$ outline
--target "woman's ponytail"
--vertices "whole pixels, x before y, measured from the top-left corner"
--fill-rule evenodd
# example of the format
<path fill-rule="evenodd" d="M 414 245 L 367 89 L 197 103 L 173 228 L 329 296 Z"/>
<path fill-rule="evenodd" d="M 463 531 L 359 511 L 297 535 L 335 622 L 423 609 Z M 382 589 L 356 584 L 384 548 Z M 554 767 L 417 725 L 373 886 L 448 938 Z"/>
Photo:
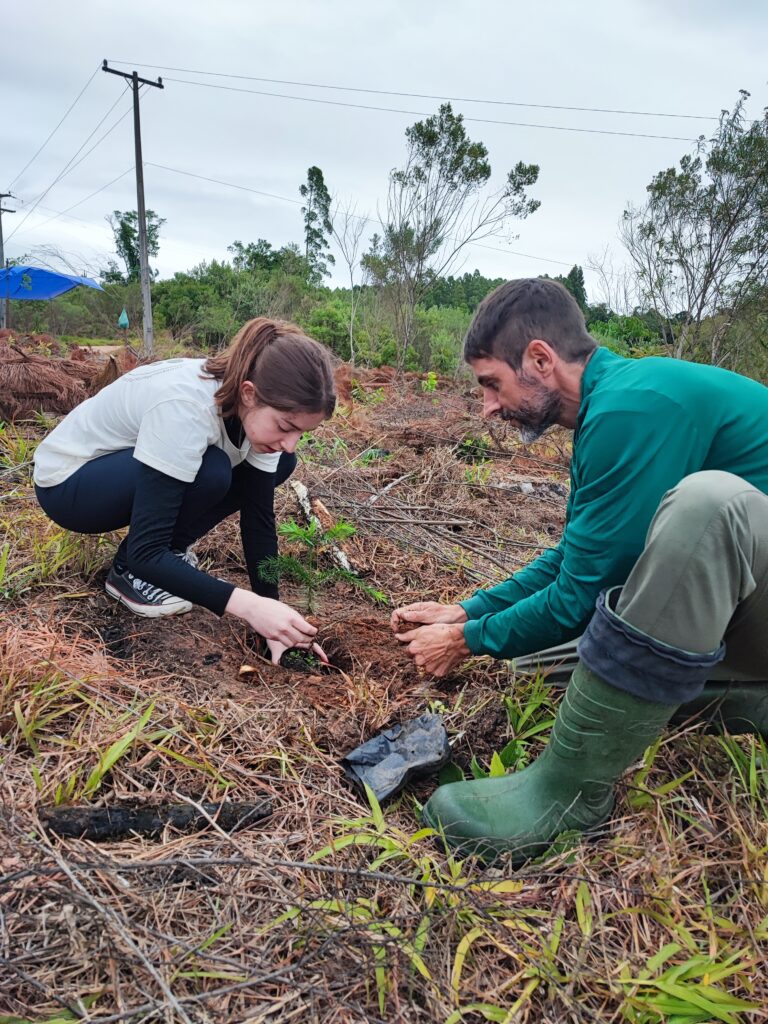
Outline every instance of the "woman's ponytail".
<path fill-rule="evenodd" d="M 243 382 L 251 381 L 258 402 L 287 412 L 300 411 L 332 415 L 336 400 L 332 368 L 328 350 L 304 334 L 295 324 L 260 317 L 251 320 L 244 325 L 224 352 L 205 361 L 204 372 L 222 382 L 215 398 L 223 416 L 237 415 L 240 402 L 240 389 Z"/>

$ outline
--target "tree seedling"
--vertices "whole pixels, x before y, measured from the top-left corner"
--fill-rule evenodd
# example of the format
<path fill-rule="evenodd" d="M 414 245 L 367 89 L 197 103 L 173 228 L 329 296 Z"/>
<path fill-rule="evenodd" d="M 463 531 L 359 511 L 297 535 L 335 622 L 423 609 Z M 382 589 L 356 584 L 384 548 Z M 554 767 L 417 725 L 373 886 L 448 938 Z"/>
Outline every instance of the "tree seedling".
<path fill-rule="evenodd" d="M 338 581 L 348 582 L 378 602 L 386 603 L 386 595 L 366 583 L 353 573 L 340 567 L 321 568 L 321 560 L 334 545 L 353 536 L 356 531 L 353 525 L 342 519 L 326 530 L 315 520 L 305 527 L 292 520 L 279 525 L 278 533 L 291 543 L 299 545 L 301 550 L 299 555 L 280 554 L 264 561 L 259 569 L 260 576 L 267 582 L 276 583 L 285 578 L 291 579 L 304 587 L 304 602 L 306 610 L 310 614 L 317 611 L 317 591 L 324 585 Z"/>
<path fill-rule="evenodd" d="M 492 445 L 486 436 L 479 436 L 467 435 L 456 447 L 456 454 L 459 459 L 472 464 L 476 464 L 485 462 L 489 459 L 492 449 Z"/>

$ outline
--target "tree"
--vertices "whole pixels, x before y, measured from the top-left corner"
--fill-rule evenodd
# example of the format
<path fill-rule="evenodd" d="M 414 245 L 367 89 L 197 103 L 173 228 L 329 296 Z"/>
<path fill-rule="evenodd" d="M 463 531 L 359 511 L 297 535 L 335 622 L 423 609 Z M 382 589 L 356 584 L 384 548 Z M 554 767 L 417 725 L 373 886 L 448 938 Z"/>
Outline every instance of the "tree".
<path fill-rule="evenodd" d="M 359 252 L 362 234 L 368 217 L 357 215 L 355 205 L 348 203 L 344 208 L 337 211 L 336 223 L 332 228 L 333 235 L 347 267 L 350 286 L 349 337 L 349 361 L 353 366 L 355 362 L 354 327 L 360 298 L 360 288 L 355 286 L 355 273 L 359 263 Z"/>
<path fill-rule="evenodd" d="M 749 93 L 742 91 L 733 111 L 722 110 L 717 130 L 708 142 L 701 136 L 695 153 L 681 158 L 679 170 L 673 167 L 656 174 L 647 189 L 648 197 L 642 208 L 629 207 L 622 216 L 621 235 L 637 275 L 640 293 L 667 325 L 667 333 L 674 338 L 674 354 L 679 357 L 703 356 L 706 343 L 706 355 L 713 364 L 732 364 L 728 338 L 745 305 L 751 302 L 755 286 L 765 281 L 768 274 L 768 110 L 759 121 L 748 122 L 743 111 Z M 705 320 L 717 316 L 716 328 L 702 331 Z"/>
<path fill-rule="evenodd" d="M 107 219 L 114 233 L 116 252 L 127 268 L 124 279 L 115 261 L 110 261 L 107 270 L 101 274 L 103 279 L 110 283 L 119 283 L 123 280 L 130 281 L 138 281 L 140 276 L 139 228 L 137 211 L 124 211 L 115 210 Z M 159 218 L 153 210 L 146 210 L 147 248 L 148 258 L 157 256 L 159 251 L 159 231 L 166 222 L 165 218 Z M 155 276 L 151 270 L 150 275 Z"/>
<path fill-rule="evenodd" d="M 588 306 L 586 288 L 583 270 L 580 266 L 574 265 L 566 276 L 558 275 L 551 279 L 563 285 L 571 294 L 576 300 L 582 312 L 587 312 Z M 548 275 L 540 275 L 545 279 L 550 279 Z"/>
<path fill-rule="evenodd" d="M 328 264 L 334 265 L 335 261 L 333 255 L 328 252 L 328 237 L 334 232 L 330 211 L 331 198 L 324 181 L 323 173 L 317 166 L 310 166 L 307 173 L 307 183 L 300 186 L 299 191 L 306 204 L 301 209 L 304 220 L 305 248 L 305 257 L 310 268 L 311 283 L 320 284 L 325 276 L 329 275 Z"/>
<path fill-rule="evenodd" d="M 582 312 L 586 311 L 588 305 L 585 281 L 583 270 L 581 266 L 574 265 L 562 282 L 576 300 Z"/>
<path fill-rule="evenodd" d="M 239 271 L 265 271 L 269 274 L 280 266 L 280 253 L 272 247 L 271 243 L 261 238 L 254 243 L 245 244 L 236 240 L 229 246 L 227 251 L 233 254 L 233 267 Z"/>
<path fill-rule="evenodd" d="M 519 163 L 508 173 L 504 187 L 491 194 L 484 192 L 492 174 L 485 145 L 468 139 L 461 114 L 455 115 L 449 102 L 440 106 L 438 113 L 406 129 L 407 153 L 404 168 L 390 172 L 386 217 L 382 222 L 382 234 L 375 236 L 363 262 L 373 281 L 385 285 L 391 293 L 398 336 L 398 368 L 402 368 L 413 339 L 415 309 L 437 277 L 447 275 L 466 245 L 498 232 L 510 217 L 526 218 L 541 205 L 526 196 L 526 189 L 537 181 L 539 166 Z"/>

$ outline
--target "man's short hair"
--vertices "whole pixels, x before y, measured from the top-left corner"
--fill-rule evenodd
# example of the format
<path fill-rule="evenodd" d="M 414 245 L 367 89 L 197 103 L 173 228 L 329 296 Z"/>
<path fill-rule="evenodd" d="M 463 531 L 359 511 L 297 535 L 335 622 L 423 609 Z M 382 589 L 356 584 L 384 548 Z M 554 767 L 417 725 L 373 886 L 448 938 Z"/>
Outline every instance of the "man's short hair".
<path fill-rule="evenodd" d="M 482 358 L 497 358 L 505 361 L 516 371 L 520 370 L 524 353 L 529 343 L 536 338 L 545 341 L 568 363 L 584 362 L 598 345 L 587 331 L 584 316 L 576 300 L 564 286 L 550 279 L 530 278 L 509 281 L 489 293 L 478 307 L 465 339 L 464 348 L 464 359 L 469 362 Z"/>

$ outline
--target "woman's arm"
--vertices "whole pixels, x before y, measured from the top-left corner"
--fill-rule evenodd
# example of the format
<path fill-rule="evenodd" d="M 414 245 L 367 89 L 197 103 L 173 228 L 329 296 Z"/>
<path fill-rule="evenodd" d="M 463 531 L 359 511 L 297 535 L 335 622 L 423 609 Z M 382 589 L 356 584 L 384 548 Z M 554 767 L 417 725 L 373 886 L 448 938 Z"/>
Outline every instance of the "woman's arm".
<path fill-rule="evenodd" d="M 275 599 L 280 597 L 277 582 L 268 582 L 261 578 L 259 571 L 264 562 L 278 554 L 278 546 L 274 510 L 274 495 L 276 483 L 276 473 L 262 471 L 244 461 L 234 472 L 241 478 L 242 496 L 240 515 L 240 527 L 244 555 L 252 590 L 256 594 Z"/>
<path fill-rule="evenodd" d="M 158 586 L 177 596 L 207 608 L 222 616 L 234 590 L 234 585 L 215 578 L 185 562 L 172 548 L 173 536 L 188 484 L 139 462 L 131 521 L 127 541 L 127 567 L 133 574 Z"/>

